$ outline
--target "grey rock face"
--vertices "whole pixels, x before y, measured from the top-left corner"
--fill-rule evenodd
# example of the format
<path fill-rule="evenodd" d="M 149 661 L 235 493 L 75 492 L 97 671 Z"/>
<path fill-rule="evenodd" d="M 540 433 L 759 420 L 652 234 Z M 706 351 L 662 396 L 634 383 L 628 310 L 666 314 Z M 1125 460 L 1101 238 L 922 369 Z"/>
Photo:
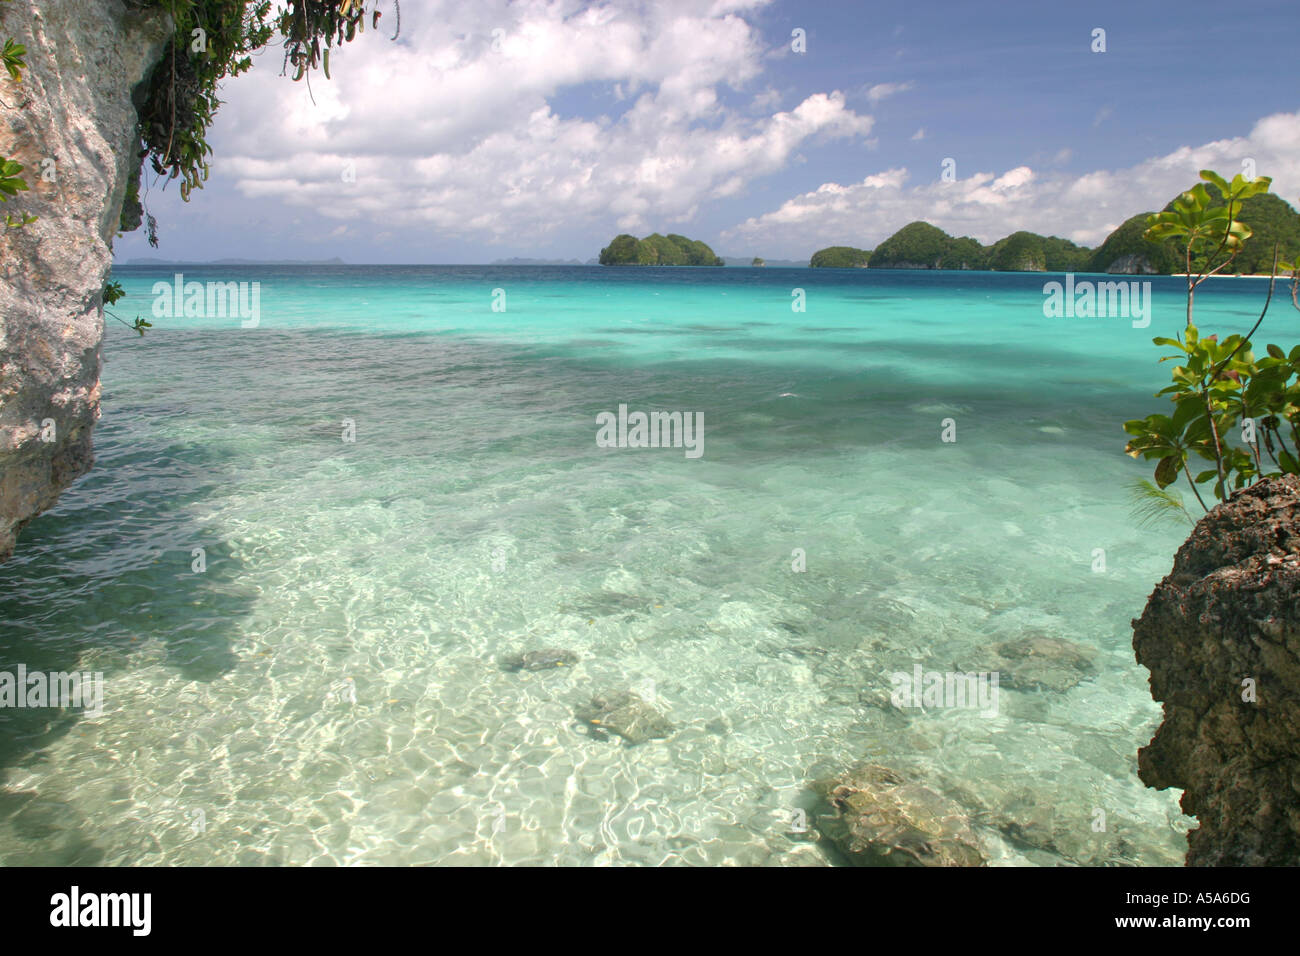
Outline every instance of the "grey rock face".
<path fill-rule="evenodd" d="M 1107 274 L 1156 274 L 1157 270 L 1153 267 L 1147 258 L 1138 254 L 1129 254 L 1117 258 L 1106 269 Z"/>
<path fill-rule="evenodd" d="M 111 262 L 110 241 L 115 234 L 131 167 L 138 162 L 132 93 L 162 54 L 171 19 L 157 10 L 142 11 L 119 0 L 15 0 L 0 6 L 0 36 L 11 36 L 28 48 L 22 82 L 0 81 L 7 108 L 0 132 L 0 154 L 21 163 L 30 189 L 0 207 L 0 213 L 36 215 L 38 222 L 0 233 L 0 486 L 0 561 L 10 556 L 22 526 L 55 503 L 62 491 L 92 466 L 92 428 L 99 415 L 103 287 Z"/>
<path fill-rule="evenodd" d="M 1178 552 L 1171 572 L 1154 590 L 1141 617 L 1133 623 L 1137 661 L 1149 669 L 1152 697 L 1163 704 L 1164 718 L 1149 745 L 1139 751 L 1139 777 L 1155 789 L 1182 788 L 1182 810 L 1200 824 L 1188 834 L 1187 865 L 1294 865 L 1300 861 L 1300 478 L 1291 475 L 1265 481 L 1240 492 L 1202 518 Z"/>

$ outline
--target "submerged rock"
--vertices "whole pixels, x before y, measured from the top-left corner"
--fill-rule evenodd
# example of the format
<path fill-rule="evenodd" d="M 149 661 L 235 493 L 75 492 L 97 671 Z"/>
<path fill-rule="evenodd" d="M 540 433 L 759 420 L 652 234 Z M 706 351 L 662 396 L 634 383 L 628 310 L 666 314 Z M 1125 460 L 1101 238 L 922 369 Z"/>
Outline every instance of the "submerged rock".
<path fill-rule="evenodd" d="M 1165 852 L 1163 845 L 1138 847 L 1129 836 L 1137 826 L 1116 811 L 1098 818 L 1099 810 L 1088 801 L 1079 799 L 1079 791 L 1067 781 L 1048 776 L 1029 787 L 1018 786 L 1013 783 L 1005 787 L 982 781 L 960 794 L 964 804 L 974 808 L 974 817 L 983 825 L 997 830 L 1021 851 L 1032 856 L 1035 851 L 1045 854 L 1049 865 L 1063 861 L 1082 866 L 1134 866 L 1152 862 L 1152 854 L 1160 852 L 1159 865 L 1173 865 L 1177 858 Z M 1105 826 L 1097 826 L 1099 818 Z"/>
<path fill-rule="evenodd" d="M 1039 634 L 1030 634 L 1021 638 L 996 645 L 994 649 L 997 659 L 995 664 L 1001 686 L 1019 690 L 1034 690 L 1041 689 L 1060 692 L 1070 689 L 1095 672 L 1095 651 L 1084 646 L 1062 639 Z"/>
<path fill-rule="evenodd" d="M 534 671 L 560 667 L 570 666 L 578 662 L 579 657 L 575 652 L 558 648 L 545 648 L 537 650 L 511 655 L 501 658 L 499 663 L 503 670 L 518 672 L 522 670 Z"/>
<path fill-rule="evenodd" d="M 632 690 L 609 694 L 596 694 L 589 704 L 576 711 L 577 718 L 599 731 L 616 734 L 634 745 L 653 739 L 667 738 L 673 733 L 674 727 L 666 717 Z"/>
<path fill-rule="evenodd" d="M 652 602 L 637 595 L 612 591 L 599 591 L 585 596 L 575 601 L 561 604 L 559 608 L 560 612 L 574 614 L 587 618 L 607 617 L 621 615 L 625 620 L 637 614 L 645 613 L 652 609 Z"/>
<path fill-rule="evenodd" d="M 963 811 L 956 803 L 924 785 L 908 781 L 895 771 L 879 765 L 863 764 L 839 775 L 814 782 L 813 788 L 828 805 L 817 817 L 819 831 L 853 864 L 868 866 L 981 866 L 987 861 Z"/>
<path fill-rule="evenodd" d="M 1142 616 L 1133 622 L 1136 661 L 1150 670 L 1151 696 L 1163 704 L 1163 720 L 1149 745 L 1138 752 L 1139 776 L 1148 787 L 1183 789 L 1182 810 L 1200 824 L 1188 834 L 1187 865 L 1295 865 L 1300 859 L 1300 477 L 1290 475 L 1261 482 L 1240 492 L 1202 518 L 1177 553 L 1171 573 L 1153 590 Z"/>

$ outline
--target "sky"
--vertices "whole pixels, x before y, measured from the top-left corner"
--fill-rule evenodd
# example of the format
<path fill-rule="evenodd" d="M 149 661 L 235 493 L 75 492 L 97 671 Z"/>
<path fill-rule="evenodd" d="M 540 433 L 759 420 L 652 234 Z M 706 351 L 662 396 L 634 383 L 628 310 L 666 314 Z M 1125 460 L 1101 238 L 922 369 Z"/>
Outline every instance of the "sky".
<path fill-rule="evenodd" d="M 1094 246 L 1130 215 L 1158 208 L 1194 182 L 1201 167 L 1273 177 L 1273 191 L 1300 208 L 1300 9 L 1294 0 L 1259 0 L 1242 6 L 1186 0 L 827 2 L 764 0 L 521 0 L 403 0 L 399 39 L 393 0 L 380 0 L 381 24 L 331 55 L 331 80 L 316 72 L 309 86 L 281 74 L 282 50 L 268 47 L 248 74 L 226 81 L 209 141 L 214 151 L 209 181 L 187 202 L 146 167 L 145 203 L 158 222 L 160 246 L 152 250 L 140 230 L 115 240 L 115 259 L 341 259 L 350 263 L 484 263 L 511 257 L 590 260 L 617 233 L 677 232 L 706 241 L 720 255 L 802 259 L 826 245 L 872 246 L 918 218 L 987 243 L 1022 228 Z"/>

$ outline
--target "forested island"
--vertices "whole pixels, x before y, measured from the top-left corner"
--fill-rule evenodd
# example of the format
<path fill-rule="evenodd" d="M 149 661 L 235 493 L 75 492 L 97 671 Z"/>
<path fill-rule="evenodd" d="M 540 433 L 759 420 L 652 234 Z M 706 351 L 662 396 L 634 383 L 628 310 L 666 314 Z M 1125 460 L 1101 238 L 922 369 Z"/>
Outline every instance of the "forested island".
<path fill-rule="evenodd" d="M 616 237 L 600 251 L 599 265 L 684 266 L 725 266 L 724 260 L 715 254 L 706 243 L 675 234 L 663 235 L 656 233 L 641 239 L 625 233 Z"/>
<path fill-rule="evenodd" d="M 846 246 L 833 246 L 818 251 L 813 254 L 809 263 L 811 267 L 826 268 L 859 268 L 867 266 L 872 254 L 872 250 L 864 250 Z"/>
<path fill-rule="evenodd" d="M 870 251 L 846 246 L 831 246 L 813 253 L 809 265 L 816 268 L 936 269 L 1049 272 L 1084 272 L 1134 274 L 1174 274 L 1186 271 L 1186 264 L 1172 245 L 1151 242 L 1143 238 L 1151 211 L 1130 217 L 1093 250 L 1059 237 L 1019 230 L 987 247 L 972 237 L 954 237 L 930 223 L 919 221 L 906 225 Z M 1234 275 L 1268 274 L 1271 268 L 1275 241 L 1282 261 L 1300 255 L 1300 214 L 1275 194 L 1268 193 L 1246 198 L 1239 218 L 1254 230 L 1253 240 L 1227 271 Z M 1172 201 L 1163 208 L 1172 209 Z"/>

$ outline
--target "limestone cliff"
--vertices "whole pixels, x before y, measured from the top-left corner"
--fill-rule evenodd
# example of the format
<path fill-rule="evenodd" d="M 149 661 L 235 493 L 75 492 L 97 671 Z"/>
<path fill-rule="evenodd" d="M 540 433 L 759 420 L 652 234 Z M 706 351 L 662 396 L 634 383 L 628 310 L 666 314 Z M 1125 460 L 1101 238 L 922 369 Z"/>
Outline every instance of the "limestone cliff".
<path fill-rule="evenodd" d="M 0 37 L 12 37 L 28 48 L 22 82 L 0 81 L 0 94 L 10 109 L 1 109 L 0 154 L 23 164 L 30 189 L 0 211 L 37 215 L 38 222 L 0 234 L 0 499 L 0 561 L 11 555 L 18 532 L 31 518 L 53 505 L 62 491 L 92 465 L 92 429 L 99 413 L 103 287 L 111 262 L 110 249 L 132 166 L 139 163 L 133 91 L 160 57 L 171 25 L 165 13 L 116 0 L 14 0 L 0 5 Z"/>
<path fill-rule="evenodd" d="M 1152 696 L 1163 703 L 1164 719 L 1150 744 L 1139 752 L 1139 776 L 1149 786 L 1183 788 L 1182 809 L 1200 823 L 1189 835 L 1188 865 L 1300 865 L 1300 478 L 1286 475 L 1243 490 L 1202 519 L 1177 554 L 1172 571 L 1154 590 L 1140 619 L 1134 622 L 1134 645 L 1138 661 L 1149 669 Z"/>

